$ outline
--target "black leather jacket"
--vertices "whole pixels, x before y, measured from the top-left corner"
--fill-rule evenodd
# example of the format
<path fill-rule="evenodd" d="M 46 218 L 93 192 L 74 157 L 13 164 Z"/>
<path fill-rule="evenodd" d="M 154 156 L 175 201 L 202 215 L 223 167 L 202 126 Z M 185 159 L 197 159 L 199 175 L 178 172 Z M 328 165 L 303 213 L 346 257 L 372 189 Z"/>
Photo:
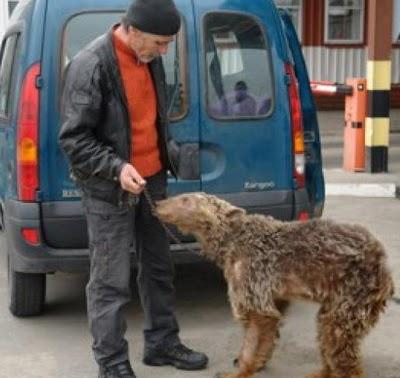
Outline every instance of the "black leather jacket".
<path fill-rule="evenodd" d="M 130 161 L 131 151 L 131 138 L 130 119 L 126 98 L 112 41 L 112 29 L 106 34 L 99 37 L 77 55 L 70 63 L 65 74 L 62 109 L 62 125 L 59 135 L 59 142 L 70 163 L 72 176 L 75 181 L 85 194 L 117 205 L 122 207 L 126 204 L 128 196 L 122 189 L 119 182 L 119 175 L 124 164 Z M 157 125 L 158 137 L 161 160 L 164 168 L 174 170 L 170 163 L 167 148 L 167 133 L 168 121 L 166 103 L 165 74 L 161 58 L 157 58 L 149 64 L 157 95 Z"/>

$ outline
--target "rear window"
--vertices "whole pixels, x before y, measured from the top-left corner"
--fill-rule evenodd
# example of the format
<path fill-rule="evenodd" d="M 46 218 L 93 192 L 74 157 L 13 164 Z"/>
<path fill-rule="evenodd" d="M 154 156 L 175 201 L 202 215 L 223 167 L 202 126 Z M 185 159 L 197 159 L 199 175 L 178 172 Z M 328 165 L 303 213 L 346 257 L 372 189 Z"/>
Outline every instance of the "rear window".
<path fill-rule="evenodd" d="M 77 15 L 70 19 L 65 27 L 64 36 L 64 43 L 62 55 L 62 72 L 74 56 L 89 43 L 109 30 L 112 25 L 119 23 L 124 12 L 92 12 Z M 175 41 L 171 44 L 167 54 L 163 58 L 166 77 L 167 94 L 169 102 L 168 108 L 170 112 L 169 116 L 172 121 L 183 118 L 187 112 L 187 84 L 184 63 L 184 58 L 186 54 L 184 36 L 184 26 L 177 38 L 178 43 Z"/>
<path fill-rule="evenodd" d="M 19 42 L 19 34 L 12 34 L 7 38 L 3 44 L 3 48 L 0 54 L 0 118 L 9 118 L 11 103 L 15 87 L 16 73 L 19 64 L 17 64 L 20 50 L 18 40 Z"/>
<path fill-rule="evenodd" d="M 272 112 L 274 94 L 272 81 L 271 62 L 268 45 L 263 31 L 256 19 L 250 16 L 236 13 L 209 13 L 204 20 L 205 51 L 207 82 L 207 106 L 210 116 L 220 119 L 258 118 L 268 116 Z"/>
<path fill-rule="evenodd" d="M 70 19 L 65 27 L 64 37 L 63 62 L 64 68 L 72 58 L 83 48 L 92 41 L 109 30 L 112 25 L 120 21 L 123 13 L 117 12 L 109 12 L 107 13 L 101 12 L 89 13 L 80 14 Z"/>

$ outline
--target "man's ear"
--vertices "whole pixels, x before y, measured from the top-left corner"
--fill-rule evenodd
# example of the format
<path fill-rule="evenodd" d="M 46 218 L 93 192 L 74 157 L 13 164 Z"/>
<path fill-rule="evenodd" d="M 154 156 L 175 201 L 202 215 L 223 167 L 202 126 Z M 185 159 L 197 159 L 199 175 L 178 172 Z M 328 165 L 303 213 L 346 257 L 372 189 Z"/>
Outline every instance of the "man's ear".
<path fill-rule="evenodd" d="M 138 29 L 131 25 L 128 27 L 128 31 L 133 32 L 134 35 L 137 36 L 141 36 L 142 32 Z"/>

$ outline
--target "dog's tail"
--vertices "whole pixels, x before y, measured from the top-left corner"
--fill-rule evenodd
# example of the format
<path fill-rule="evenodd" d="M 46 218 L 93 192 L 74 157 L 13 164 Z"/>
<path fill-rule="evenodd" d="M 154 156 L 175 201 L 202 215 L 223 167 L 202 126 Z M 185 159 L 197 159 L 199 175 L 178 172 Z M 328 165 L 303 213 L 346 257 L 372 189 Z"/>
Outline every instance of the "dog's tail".
<path fill-rule="evenodd" d="M 377 282 L 380 288 L 378 296 L 377 294 L 377 299 L 385 302 L 393 297 L 395 289 L 394 283 L 391 272 L 388 266 L 386 253 L 381 243 L 379 243 L 382 249 L 382 254 L 379 259 L 379 263 L 377 266 L 378 271 L 377 274 Z"/>
<path fill-rule="evenodd" d="M 391 272 L 387 263 L 387 255 L 384 246 L 377 240 L 372 239 L 365 247 L 367 251 L 365 264 L 367 265 L 366 271 L 369 277 L 367 285 L 367 289 L 369 292 L 365 305 L 369 316 L 370 326 L 375 325 L 379 318 L 380 314 L 384 312 L 390 299 L 394 296 L 395 287 Z"/>
<path fill-rule="evenodd" d="M 376 324 L 379 318 L 380 314 L 386 310 L 388 302 L 394 295 L 395 288 L 391 273 L 385 264 L 379 267 L 378 280 L 379 284 L 376 289 L 371 292 L 372 296 L 370 299 L 370 306 L 368 306 L 370 311 L 369 315 L 370 323 L 370 327 Z"/>

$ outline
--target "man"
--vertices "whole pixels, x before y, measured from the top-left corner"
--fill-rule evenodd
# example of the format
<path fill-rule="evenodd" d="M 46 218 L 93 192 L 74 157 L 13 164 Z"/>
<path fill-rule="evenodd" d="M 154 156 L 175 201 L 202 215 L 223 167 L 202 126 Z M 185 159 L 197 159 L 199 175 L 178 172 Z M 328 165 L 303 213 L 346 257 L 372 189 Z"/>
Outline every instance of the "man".
<path fill-rule="evenodd" d="M 99 366 L 99 378 L 135 378 L 129 360 L 128 345 L 124 337 L 126 326 L 122 313 L 123 306 L 130 301 L 130 253 L 135 244 L 138 263 L 138 286 L 145 317 L 143 362 L 148 365 L 173 365 L 177 368 L 191 370 L 206 368 L 208 360 L 205 354 L 191 351 L 180 342 L 177 322 L 173 313 L 174 305 L 173 266 L 170 256 L 168 239 L 159 221 L 152 215 L 150 206 L 143 192 L 145 186 L 154 201 L 166 197 L 166 171 L 170 166 L 167 149 L 167 121 L 164 71 L 160 56 L 167 53 L 168 46 L 180 28 L 180 16 L 172 0 L 135 0 L 128 9 L 121 23 L 93 42 L 76 56 L 69 65 L 65 79 L 63 103 L 63 122 L 60 134 L 60 143 L 70 162 L 72 174 L 83 193 L 82 200 L 88 224 L 91 269 L 87 292 L 87 304 L 89 324 L 94 339 L 93 350 Z"/>

